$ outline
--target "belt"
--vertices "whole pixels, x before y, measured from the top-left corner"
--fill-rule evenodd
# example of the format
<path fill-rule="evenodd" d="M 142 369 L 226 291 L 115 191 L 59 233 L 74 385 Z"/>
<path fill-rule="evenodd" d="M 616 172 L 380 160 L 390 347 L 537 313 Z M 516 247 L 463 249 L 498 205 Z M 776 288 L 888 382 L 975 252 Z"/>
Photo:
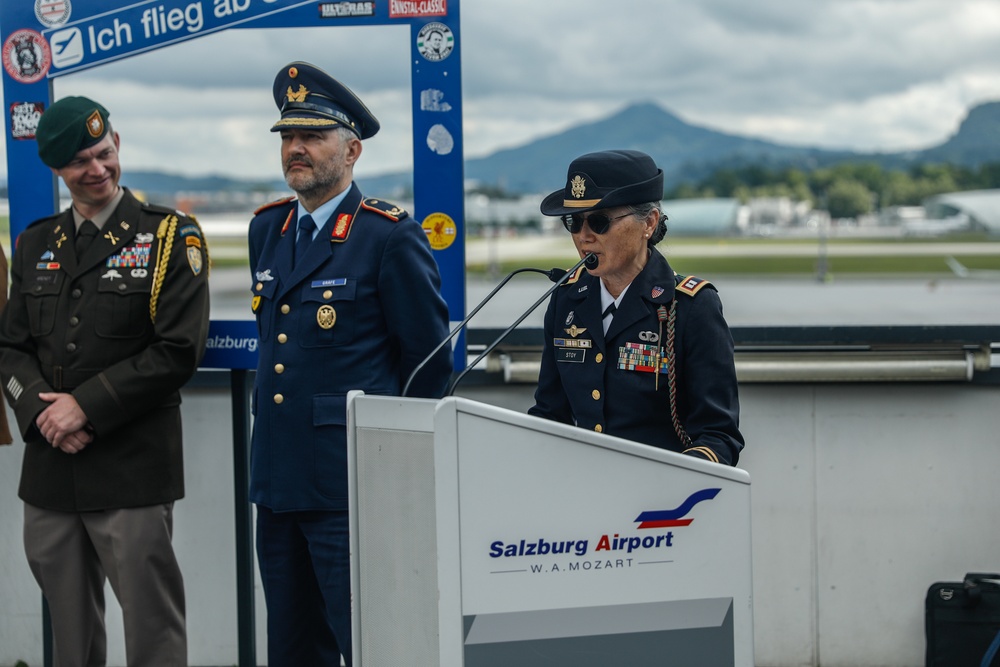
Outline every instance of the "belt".
<path fill-rule="evenodd" d="M 84 371 L 69 369 L 59 366 L 54 365 L 52 366 L 44 366 L 42 370 L 46 380 L 56 391 L 66 391 L 71 390 L 95 376 L 100 371 Z"/>

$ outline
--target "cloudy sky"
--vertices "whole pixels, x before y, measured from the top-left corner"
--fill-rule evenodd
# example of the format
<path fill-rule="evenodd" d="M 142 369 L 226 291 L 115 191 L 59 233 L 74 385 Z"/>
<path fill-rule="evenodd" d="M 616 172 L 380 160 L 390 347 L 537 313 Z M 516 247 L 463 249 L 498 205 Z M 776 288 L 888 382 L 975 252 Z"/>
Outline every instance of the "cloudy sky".
<path fill-rule="evenodd" d="M 654 101 L 692 124 L 792 144 L 874 151 L 924 148 L 941 142 L 954 132 L 971 105 L 1000 99 L 1000 2 L 993 0 L 472 0 L 463 1 L 461 26 L 465 156 L 477 157 L 611 114 L 630 103 Z M 232 30 L 55 80 L 55 97 L 82 93 L 104 102 L 122 136 L 124 168 L 153 168 L 190 175 L 217 174 L 256 178 L 279 178 L 278 139 L 268 131 L 277 114 L 269 93 L 275 73 L 287 62 L 306 59 L 319 65 L 352 87 L 382 121 L 382 132 L 367 142 L 358 173 L 368 175 L 406 168 L 411 160 L 408 28 L 399 27 L 329 28 L 285 30 Z"/>

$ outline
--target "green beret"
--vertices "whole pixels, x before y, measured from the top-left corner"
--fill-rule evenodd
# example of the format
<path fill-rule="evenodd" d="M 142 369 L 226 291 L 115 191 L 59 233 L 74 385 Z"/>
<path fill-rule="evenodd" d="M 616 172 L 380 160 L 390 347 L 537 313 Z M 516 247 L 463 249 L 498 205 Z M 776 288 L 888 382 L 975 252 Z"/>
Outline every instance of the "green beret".
<path fill-rule="evenodd" d="M 69 163 L 79 151 L 99 143 L 109 131 L 109 112 L 100 104 L 84 97 L 66 97 L 56 102 L 44 111 L 38 123 L 36 134 L 39 156 L 44 164 L 54 169 L 60 169 Z"/>

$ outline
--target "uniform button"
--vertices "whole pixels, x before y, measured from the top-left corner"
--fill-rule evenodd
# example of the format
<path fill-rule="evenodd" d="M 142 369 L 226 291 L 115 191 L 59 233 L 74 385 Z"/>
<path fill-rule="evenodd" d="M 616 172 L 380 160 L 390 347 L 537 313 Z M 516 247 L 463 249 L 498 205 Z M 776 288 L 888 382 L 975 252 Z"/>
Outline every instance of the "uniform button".
<path fill-rule="evenodd" d="M 281 313 L 284 314 L 288 314 L 290 311 L 290 306 L 287 304 L 283 304 L 280 309 Z"/>
<path fill-rule="evenodd" d="M 598 352 L 595 358 L 596 363 L 601 363 L 603 360 L 603 354 Z"/>
<path fill-rule="evenodd" d="M 283 344 L 287 342 L 288 338 L 286 334 L 282 333 L 277 336 L 277 339 L 279 343 Z"/>
<path fill-rule="evenodd" d="M 77 326 L 79 323 L 79 318 L 75 316 L 74 316 L 69 319 L 69 324 L 72 326 Z"/>
<path fill-rule="evenodd" d="M 72 290 L 71 295 L 73 298 L 80 298 L 82 295 L 82 290 L 78 288 L 76 288 Z"/>
<path fill-rule="evenodd" d="M 258 282 L 255 286 L 255 290 L 258 291 L 262 290 L 263 289 L 263 285 L 262 282 Z"/>
<path fill-rule="evenodd" d="M 599 433 L 603 432 L 603 428 L 601 424 L 597 424 L 596 426 L 595 424 L 594 430 Z"/>
<path fill-rule="evenodd" d="M 127 285 L 124 283 L 120 283 L 118 286 L 118 290 L 120 291 L 124 291 L 127 289 Z"/>
<path fill-rule="evenodd" d="M 72 353 L 73 352 L 77 349 L 77 347 L 74 343 L 71 343 L 67 344 L 66 349 L 67 351 Z"/>
<path fill-rule="evenodd" d="M 37 285 L 34 287 L 34 291 L 37 293 L 41 292 L 42 291 L 42 287 L 41 285 Z"/>
<path fill-rule="evenodd" d="M 279 374 L 283 373 L 285 369 L 284 365 L 279 363 L 274 366 L 274 369 L 277 374 Z"/>
<path fill-rule="evenodd" d="M 328 290 L 327 290 L 323 292 L 323 297 L 325 300 L 329 300 L 332 296 L 332 291 Z"/>
<path fill-rule="evenodd" d="M 276 404 L 280 404 L 283 403 L 284 398 L 282 394 L 275 394 L 273 398 L 273 399 Z"/>
<path fill-rule="evenodd" d="M 592 397 L 594 400 L 598 400 L 602 397 L 600 391 L 596 389 L 592 391 Z"/>

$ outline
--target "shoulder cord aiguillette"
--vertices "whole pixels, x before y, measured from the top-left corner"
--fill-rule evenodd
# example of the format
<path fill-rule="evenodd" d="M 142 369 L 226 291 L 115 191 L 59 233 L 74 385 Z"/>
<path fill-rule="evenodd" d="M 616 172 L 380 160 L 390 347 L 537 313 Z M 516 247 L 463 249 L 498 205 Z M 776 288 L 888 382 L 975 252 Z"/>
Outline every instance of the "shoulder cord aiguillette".
<path fill-rule="evenodd" d="M 177 215 L 169 215 L 161 221 L 157 232 L 158 246 L 157 251 L 156 266 L 153 278 L 153 284 L 150 298 L 149 307 L 151 322 L 155 323 L 158 299 L 166 274 L 178 223 Z"/>

